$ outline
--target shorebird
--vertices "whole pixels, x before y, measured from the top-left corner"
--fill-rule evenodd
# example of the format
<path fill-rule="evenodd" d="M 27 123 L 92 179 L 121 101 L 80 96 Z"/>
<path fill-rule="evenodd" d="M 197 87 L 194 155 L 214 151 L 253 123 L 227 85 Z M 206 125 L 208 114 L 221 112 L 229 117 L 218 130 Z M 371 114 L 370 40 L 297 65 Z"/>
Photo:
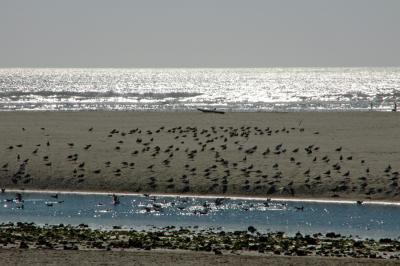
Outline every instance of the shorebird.
<path fill-rule="evenodd" d="M 270 153 L 270 149 L 268 148 L 267 147 L 266 151 L 263 152 L 262 155 L 266 155 Z"/>
<path fill-rule="evenodd" d="M 384 172 L 386 173 L 390 172 L 392 168 L 391 165 L 389 165 L 385 168 Z"/>
<path fill-rule="evenodd" d="M 283 144 L 278 144 L 277 146 L 276 144 L 275 150 L 277 151 L 281 148 Z"/>
<path fill-rule="evenodd" d="M 112 202 L 113 205 L 117 205 L 120 204 L 120 200 L 118 196 L 114 194 L 112 194 L 113 199 Z"/>

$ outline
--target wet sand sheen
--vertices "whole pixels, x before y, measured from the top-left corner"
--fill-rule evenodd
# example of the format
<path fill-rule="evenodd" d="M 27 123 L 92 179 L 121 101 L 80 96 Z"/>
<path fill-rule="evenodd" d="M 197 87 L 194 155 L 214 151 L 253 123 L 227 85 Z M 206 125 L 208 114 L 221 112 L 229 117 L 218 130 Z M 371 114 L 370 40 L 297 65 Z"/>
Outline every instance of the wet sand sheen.
<path fill-rule="evenodd" d="M 0 187 L 13 188 L 84 191 L 185 194 L 198 194 L 278 197 L 367 199 L 392 201 L 400 199 L 398 181 L 400 144 L 397 140 L 400 132 L 398 113 L 357 112 L 343 113 L 228 113 L 224 115 L 195 113 L 96 112 L 10 112 L 0 115 Z"/>
<path fill-rule="evenodd" d="M 7 189 L 7 192 L 22 193 L 30 193 L 47 194 L 54 195 L 58 194 L 87 195 L 106 195 L 110 196 L 114 194 L 118 196 L 143 196 L 143 195 L 162 198 L 165 197 L 178 197 L 208 199 L 214 199 L 218 198 L 222 199 L 243 200 L 265 201 L 294 202 L 328 203 L 328 204 L 332 203 L 349 204 L 357 204 L 357 201 L 349 199 L 331 198 L 313 198 L 291 197 L 273 197 L 251 196 L 234 196 L 211 194 L 193 194 L 185 193 L 187 194 L 157 193 L 146 194 L 131 192 L 119 192 L 89 191 L 82 191 L 50 190 L 26 189 L 12 189 Z M 400 206 L 400 201 L 378 200 L 364 200 L 361 205 L 385 205 Z"/>

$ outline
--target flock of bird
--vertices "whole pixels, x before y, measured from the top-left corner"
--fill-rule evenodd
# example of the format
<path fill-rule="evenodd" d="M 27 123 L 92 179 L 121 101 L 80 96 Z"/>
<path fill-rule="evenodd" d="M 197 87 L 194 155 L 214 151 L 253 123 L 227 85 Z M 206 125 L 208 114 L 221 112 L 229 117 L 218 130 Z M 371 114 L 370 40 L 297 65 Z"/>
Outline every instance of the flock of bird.
<path fill-rule="evenodd" d="M 42 188 L 48 186 L 68 187 L 72 185 L 77 187 L 102 190 L 110 188 L 134 192 L 143 192 L 233 194 L 282 195 L 307 195 L 320 194 L 338 197 L 344 194 L 356 193 L 371 197 L 375 194 L 388 194 L 399 195 L 400 190 L 398 184 L 399 173 L 388 163 L 384 169 L 375 169 L 373 174 L 365 159 L 357 159 L 355 155 L 338 146 L 330 150 L 313 142 L 303 146 L 284 143 L 288 135 L 295 134 L 299 139 L 304 135 L 318 137 L 319 132 L 308 132 L 302 127 L 278 128 L 247 126 L 236 127 L 230 126 L 214 126 L 203 128 L 192 126 L 180 126 L 170 127 L 162 126 L 155 129 L 136 128 L 128 130 L 111 129 L 106 132 L 97 130 L 92 127 L 84 130 L 89 143 L 84 143 L 80 140 L 62 142 L 45 128 L 40 128 L 43 138 L 41 143 L 8 143 L 3 149 L 0 161 L 0 183 L 1 187 L 12 186 Z M 29 134 L 29 129 L 22 128 L 23 134 Z"/>

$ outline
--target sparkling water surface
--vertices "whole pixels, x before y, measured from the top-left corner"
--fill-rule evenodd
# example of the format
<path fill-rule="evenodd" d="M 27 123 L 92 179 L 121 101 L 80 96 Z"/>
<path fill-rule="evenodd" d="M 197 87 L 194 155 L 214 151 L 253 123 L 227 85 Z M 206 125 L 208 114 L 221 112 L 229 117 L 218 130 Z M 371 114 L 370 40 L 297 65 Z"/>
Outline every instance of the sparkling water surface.
<path fill-rule="evenodd" d="M 15 193 L 1 193 L 0 198 L 0 222 L 33 222 L 40 225 L 49 224 L 65 224 L 78 225 L 83 223 L 95 228 L 109 229 L 116 225 L 123 228 L 144 229 L 150 230 L 155 227 L 159 228 L 167 226 L 186 227 L 231 231 L 238 230 L 246 230 L 251 224 L 261 232 L 268 232 L 283 231 L 289 235 L 294 235 L 297 231 L 306 234 L 334 232 L 355 237 L 366 238 L 396 238 L 400 236 L 400 206 L 368 204 L 359 205 L 355 203 L 334 203 L 279 201 L 224 199 L 218 205 L 213 198 L 179 197 L 171 197 L 120 196 L 120 205 L 113 205 L 111 195 L 59 194 L 57 200 L 46 193 L 23 193 L 23 209 L 20 203 L 15 202 Z"/>
<path fill-rule="evenodd" d="M 31 69 L 0 69 L 0 110 L 126 110 L 149 111 L 192 111 L 199 107 L 219 108 L 228 111 L 332 111 L 369 110 L 371 102 L 375 110 L 388 111 L 392 109 L 396 98 L 400 96 L 400 68 L 259 68 L 229 69 L 86 69 Z"/>

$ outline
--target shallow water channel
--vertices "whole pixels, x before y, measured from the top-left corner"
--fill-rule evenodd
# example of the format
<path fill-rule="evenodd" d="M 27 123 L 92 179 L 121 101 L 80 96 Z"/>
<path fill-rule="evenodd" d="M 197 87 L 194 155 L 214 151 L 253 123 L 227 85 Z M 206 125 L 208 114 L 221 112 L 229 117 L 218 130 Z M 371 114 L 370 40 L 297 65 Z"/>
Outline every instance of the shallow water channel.
<path fill-rule="evenodd" d="M 363 203 L 362 205 L 350 202 L 306 202 L 302 201 L 225 199 L 217 200 L 213 198 L 161 196 L 119 196 L 120 204 L 114 205 L 112 195 L 88 194 L 63 194 L 35 193 L 22 193 L 22 202 L 16 201 L 16 193 L 7 192 L 0 194 L 0 222 L 33 222 L 40 225 L 49 224 L 57 225 L 61 223 L 74 225 L 87 224 L 91 227 L 108 229 L 118 225 L 123 228 L 142 229 L 150 230 L 167 226 L 190 227 L 196 229 L 209 229 L 229 231 L 240 230 L 246 230 L 251 225 L 261 232 L 268 232 L 283 231 L 289 235 L 293 235 L 297 232 L 304 234 L 322 233 L 333 232 L 363 238 L 390 238 L 394 239 L 400 236 L 400 206 Z"/>

